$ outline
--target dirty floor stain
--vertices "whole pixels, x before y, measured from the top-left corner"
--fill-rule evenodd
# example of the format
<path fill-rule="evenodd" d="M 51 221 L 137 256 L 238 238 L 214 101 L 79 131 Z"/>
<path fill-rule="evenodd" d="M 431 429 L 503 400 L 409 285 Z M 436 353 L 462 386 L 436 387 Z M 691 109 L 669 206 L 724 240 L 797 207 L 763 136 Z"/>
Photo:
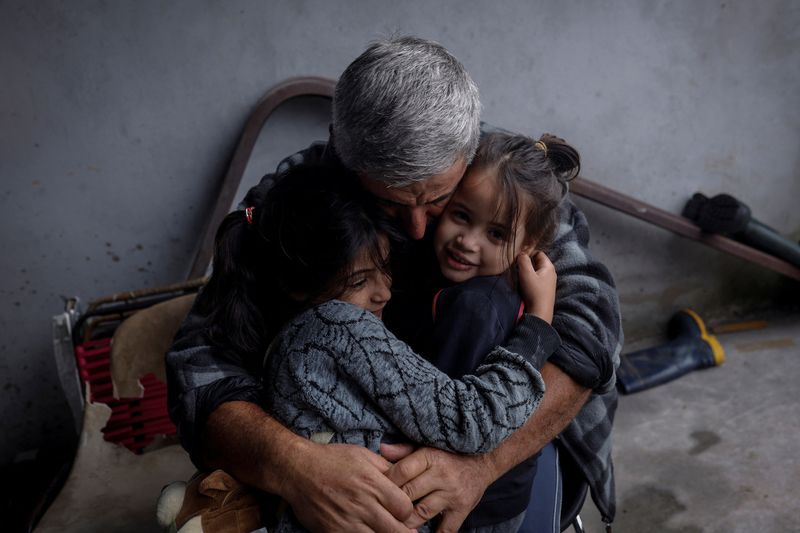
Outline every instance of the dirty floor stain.
<path fill-rule="evenodd" d="M 695 441 L 695 445 L 687 452 L 691 455 L 698 455 L 702 453 L 723 440 L 715 432 L 701 430 L 693 432 L 690 436 Z"/>

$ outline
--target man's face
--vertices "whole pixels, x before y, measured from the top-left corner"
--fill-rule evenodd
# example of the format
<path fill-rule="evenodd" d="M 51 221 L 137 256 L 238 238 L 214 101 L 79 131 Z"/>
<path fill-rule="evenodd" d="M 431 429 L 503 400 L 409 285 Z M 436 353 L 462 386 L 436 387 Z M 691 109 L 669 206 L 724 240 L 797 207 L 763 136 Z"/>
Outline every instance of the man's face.
<path fill-rule="evenodd" d="M 367 176 L 360 176 L 361 182 L 365 189 L 373 195 L 381 207 L 388 215 L 401 221 L 406 232 L 410 238 L 417 240 L 423 238 L 428 223 L 439 216 L 457 187 L 466 168 L 466 163 L 462 158 L 439 174 L 434 175 L 422 182 L 415 183 L 409 186 L 401 188 L 391 188 L 382 182 Z"/>

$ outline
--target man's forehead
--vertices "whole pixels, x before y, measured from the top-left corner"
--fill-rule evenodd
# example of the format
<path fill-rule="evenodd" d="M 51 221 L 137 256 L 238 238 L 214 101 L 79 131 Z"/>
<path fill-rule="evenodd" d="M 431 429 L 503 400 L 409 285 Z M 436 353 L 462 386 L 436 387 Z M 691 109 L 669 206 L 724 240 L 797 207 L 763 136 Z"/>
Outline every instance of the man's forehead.
<path fill-rule="evenodd" d="M 423 181 L 416 182 L 402 187 L 392 187 L 385 182 L 365 175 L 361 177 L 361 181 L 365 188 L 374 195 L 383 199 L 399 204 L 410 206 L 417 206 L 435 202 L 443 197 L 452 194 L 463 176 L 466 165 L 460 160 L 443 172 L 435 175 Z"/>
<path fill-rule="evenodd" d="M 423 205 L 434 202 L 442 197 L 451 193 L 455 185 L 444 186 L 443 184 L 435 184 L 427 182 L 421 182 L 402 187 L 387 187 L 385 183 L 375 182 L 377 186 L 368 188 L 374 195 L 394 203 L 410 206 L 416 206 Z"/>

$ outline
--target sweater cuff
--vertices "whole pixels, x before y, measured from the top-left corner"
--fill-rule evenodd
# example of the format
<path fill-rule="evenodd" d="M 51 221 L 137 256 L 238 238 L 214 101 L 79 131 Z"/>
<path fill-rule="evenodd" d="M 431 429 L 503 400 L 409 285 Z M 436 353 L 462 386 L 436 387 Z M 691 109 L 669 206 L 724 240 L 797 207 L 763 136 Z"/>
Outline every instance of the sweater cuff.
<path fill-rule="evenodd" d="M 513 330 L 511 335 L 503 347 L 509 351 L 518 354 L 531 362 L 536 369 L 540 370 L 549 357 L 561 345 L 561 340 L 557 332 L 550 324 L 536 316 L 525 313 Z"/>

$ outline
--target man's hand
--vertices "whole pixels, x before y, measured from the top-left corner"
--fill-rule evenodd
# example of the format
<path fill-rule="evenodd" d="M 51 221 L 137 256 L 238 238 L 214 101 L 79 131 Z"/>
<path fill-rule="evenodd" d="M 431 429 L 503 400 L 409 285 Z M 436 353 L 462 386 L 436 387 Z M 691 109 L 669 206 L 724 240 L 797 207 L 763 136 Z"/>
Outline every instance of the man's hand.
<path fill-rule="evenodd" d="M 246 402 L 226 402 L 213 412 L 206 425 L 206 464 L 215 468 L 221 468 L 240 481 L 267 492 L 280 495 L 289 503 L 301 523 L 311 531 L 408 533 L 409 529 L 403 524 L 412 514 L 413 506 L 407 495 L 385 476 L 391 464 L 385 459 L 363 447 L 339 444 L 317 444 L 294 434 L 264 412 L 259 406 Z"/>
<path fill-rule="evenodd" d="M 384 475 L 392 465 L 380 456 L 362 447 L 338 444 L 324 445 L 314 444 L 312 453 L 314 460 L 293 461 L 296 471 L 291 483 L 285 483 L 282 492 L 300 522 L 311 531 L 369 532 L 370 531 L 408 533 L 409 529 L 397 518 L 405 520 L 412 515 L 412 501 L 393 483 Z"/>
<path fill-rule="evenodd" d="M 548 257 L 542 252 L 538 252 L 531 258 L 524 254 L 520 254 L 517 259 L 517 265 L 519 277 L 520 290 L 527 312 L 536 316 L 549 323 L 552 323 L 555 300 L 557 277 L 555 269 Z"/>
<path fill-rule="evenodd" d="M 388 478 L 402 488 L 411 500 L 415 502 L 413 515 L 404 523 L 410 527 L 417 527 L 441 513 L 442 520 L 437 530 L 440 533 L 456 532 L 468 515 L 480 500 L 487 487 L 499 476 L 487 456 L 472 456 L 458 455 L 431 448 L 421 448 L 406 456 L 408 448 L 385 444 L 381 449 L 383 455 L 392 460 L 399 460 L 388 472 Z"/>

